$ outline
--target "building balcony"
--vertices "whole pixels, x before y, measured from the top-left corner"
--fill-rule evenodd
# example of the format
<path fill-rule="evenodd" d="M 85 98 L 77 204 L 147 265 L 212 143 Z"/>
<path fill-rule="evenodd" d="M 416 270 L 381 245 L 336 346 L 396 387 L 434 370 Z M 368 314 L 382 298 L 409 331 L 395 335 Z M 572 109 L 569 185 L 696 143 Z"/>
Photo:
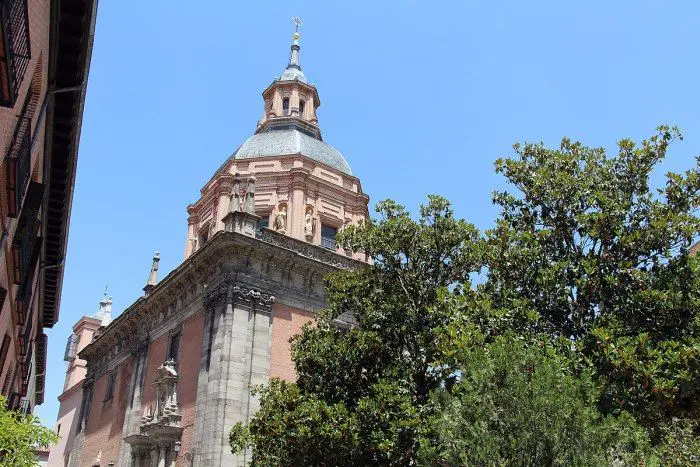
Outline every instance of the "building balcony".
<path fill-rule="evenodd" d="M 31 119 L 23 116 L 19 118 L 6 158 L 7 184 L 7 195 L 8 215 L 15 218 L 19 213 L 22 201 L 31 173 Z"/>
<path fill-rule="evenodd" d="M 18 97 L 19 90 L 27 70 L 31 56 L 27 0 L 0 0 L 0 106 L 13 107 Z"/>

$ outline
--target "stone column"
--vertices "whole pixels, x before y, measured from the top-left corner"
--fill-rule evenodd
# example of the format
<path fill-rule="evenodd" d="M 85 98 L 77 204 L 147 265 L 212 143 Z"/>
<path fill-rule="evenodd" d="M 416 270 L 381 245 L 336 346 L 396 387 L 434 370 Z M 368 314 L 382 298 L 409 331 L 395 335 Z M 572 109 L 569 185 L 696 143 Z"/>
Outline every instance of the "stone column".
<path fill-rule="evenodd" d="M 300 101 L 298 88 L 294 87 L 292 90 L 290 101 L 290 115 L 295 116 L 299 116 L 299 103 Z"/>
<path fill-rule="evenodd" d="M 151 466 L 154 467 L 159 467 L 159 462 L 158 464 L 159 458 L 159 448 L 157 444 L 154 444 L 151 449 L 151 455 L 150 453 L 151 459 Z"/>
<path fill-rule="evenodd" d="M 306 105 L 309 109 L 307 110 L 311 123 L 317 124 L 318 122 L 317 118 L 316 117 L 316 111 L 314 103 L 314 97 L 312 92 L 308 97 L 308 101 L 307 101 Z"/>
<path fill-rule="evenodd" d="M 228 434 L 234 423 L 241 421 L 246 421 L 257 407 L 251 400 L 249 385 L 266 381 L 269 367 L 271 325 L 269 314 L 274 297 L 249 288 L 225 278 L 204 300 L 211 316 L 209 343 L 210 347 L 209 366 L 207 370 L 207 356 L 203 351 L 198 386 L 195 432 L 193 437 L 194 465 L 209 466 L 227 466 L 246 465 L 246 454 L 233 455 L 228 444 Z M 224 293 L 226 298 L 221 304 Z M 200 400 L 206 401 L 200 406 Z"/>

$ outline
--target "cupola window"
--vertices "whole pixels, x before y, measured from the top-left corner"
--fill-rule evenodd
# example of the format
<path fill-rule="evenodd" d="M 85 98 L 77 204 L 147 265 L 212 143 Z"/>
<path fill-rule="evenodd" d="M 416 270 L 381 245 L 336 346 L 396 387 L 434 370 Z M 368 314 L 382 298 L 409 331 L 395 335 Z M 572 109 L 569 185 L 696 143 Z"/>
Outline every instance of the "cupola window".
<path fill-rule="evenodd" d="M 284 98 L 283 101 L 283 115 L 285 116 L 289 115 L 289 98 Z"/>
<path fill-rule="evenodd" d="M 305 101 L 303 100 L 301 100 L 299 104 L 299 110 L 300 116 L 304 117 L 305 105 Z"/>

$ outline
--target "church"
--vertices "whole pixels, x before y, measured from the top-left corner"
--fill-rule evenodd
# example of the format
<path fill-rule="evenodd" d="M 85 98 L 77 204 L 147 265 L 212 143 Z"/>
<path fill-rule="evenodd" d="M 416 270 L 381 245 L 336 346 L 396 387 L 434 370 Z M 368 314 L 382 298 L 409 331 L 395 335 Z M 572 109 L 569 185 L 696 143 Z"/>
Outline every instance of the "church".
<path fill-rule="evenodd" d="M 85 466 L 222 466 L 245 465 L 251 453 L 232 454 L 227 440 L 234 423 L 250 419 L 260 404 L 249 388 L 268 382 L 270 378 L 295 379 L 289 340 L 325 306 L 322 278 L 330 271 L 358 269 L 369 260 L 362 252 L 341 250 L 333 239 L 339 230 L 368 219 L 368 198 L 343 155 L 323 140 L 317 112 L 321 102 L 317 88 L 308 81 L 300 65 L 299 33 L 295 33 L 286 70 L 263 91 L 263 113 L 254 133 L 221 166 L 201 190 L 200 199 L 187 207 L 188 223 L 183 263 L 159 281 L 157 275 L 159 256 L 154 257 L 153 266 L 142 296 L 111 323 L 104 313 L 76 329 L 91 329 L 74 335 L 72 361 L 85 361 L 85 378 L 67 385 L 65 393 L 77 387 L 75 416 L 61 434 L 70 440 L 60 465 Z M 351 318 L 339 318 L 338 326 L 351 326 Z M 105 297 L 101 307 L 112 303 Z"/>

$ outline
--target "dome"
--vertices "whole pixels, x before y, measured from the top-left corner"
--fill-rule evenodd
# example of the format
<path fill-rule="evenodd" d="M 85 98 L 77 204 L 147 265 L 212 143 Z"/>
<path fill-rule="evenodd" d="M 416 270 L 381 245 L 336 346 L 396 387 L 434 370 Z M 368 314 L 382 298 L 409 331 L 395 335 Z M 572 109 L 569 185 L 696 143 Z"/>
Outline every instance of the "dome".
<path fill-rule="evenodd" d="M 352 174 L 349 164 L 338 150 L 322 141 L 307 135 L 295 129 L 278 129 L 271 131 L 263 132 L 254 135 L 244 142 L 238 150 L 233 155 L 233 159 L 246 159 L 260 157 L 300 154 L 351 176 Z"/>
<path fill-rule="evenodd" d="M 303 83 L 308 84 L 307 78 L 301 70 L 301 69 L 293 67 L 289 67 L 285 69 L 282 75 L 277 81 L 293 81 L 297 80 Z"/>

